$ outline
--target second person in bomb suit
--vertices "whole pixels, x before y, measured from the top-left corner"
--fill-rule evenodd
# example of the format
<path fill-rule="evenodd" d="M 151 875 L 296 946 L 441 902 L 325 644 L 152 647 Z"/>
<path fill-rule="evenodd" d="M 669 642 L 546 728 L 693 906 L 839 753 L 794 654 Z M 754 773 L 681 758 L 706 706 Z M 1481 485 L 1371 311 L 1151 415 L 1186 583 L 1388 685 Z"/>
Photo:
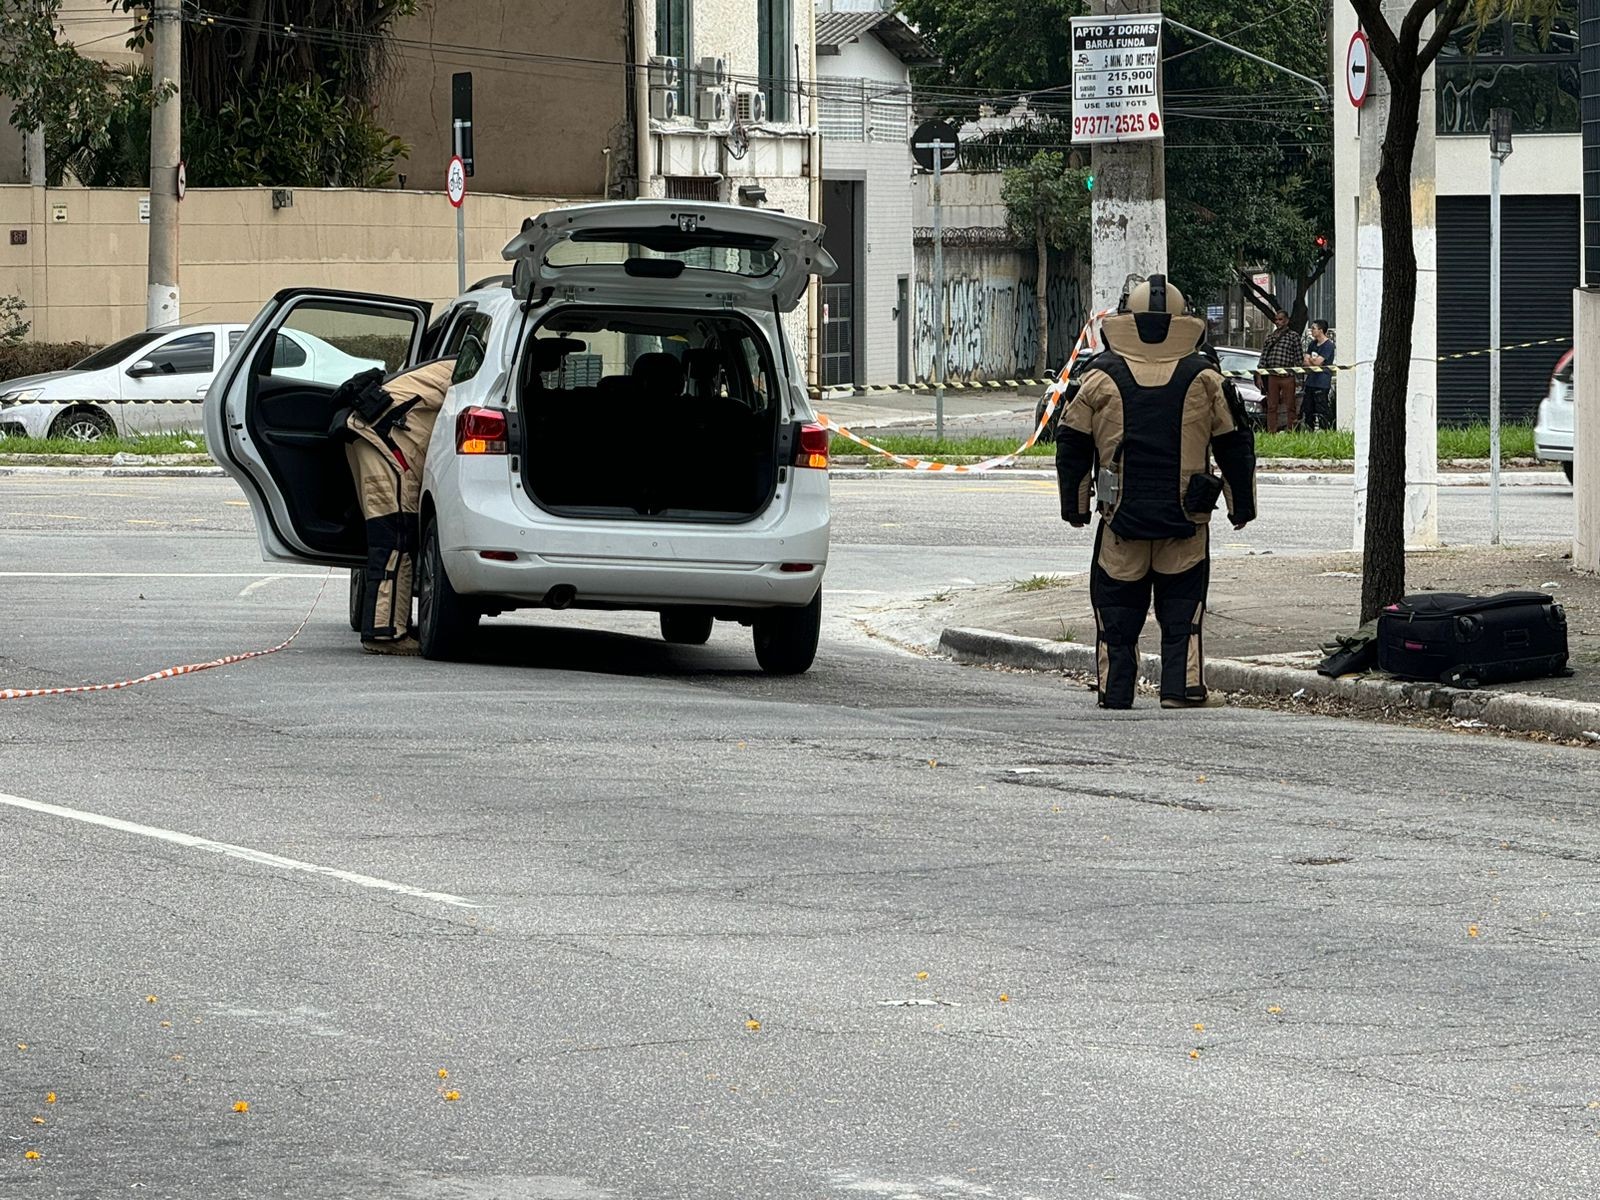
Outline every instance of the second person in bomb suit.
<path fill-rule="evenodd" d="M 421 649 L 410 628 L 413 577 L 422 471 L 433 429 L 452 379 L 456 360 L 452 357 L 422 364 L 384 382 L 382 370 L 367 371 L 343 384 L 335 394 L 334 434 L 347 439 L 346 453 L 354 476 L 358 501 L 365 519 L 368 552 L 360 607 L 362 648 L 370 653 L 415 655 Z"/>
<path fill-rule="evenodd" d="M 1201 349 L 1207 326 L 1186 314 L 1183 295 L 1158 275 L 1135 287 L 1102 326 L 1106 350 L 1094 359 L 1077 394 L 1061 418 L 1057 436 L 1057 462 L 1063 519 L 1078 527 L 1089 524 L 1092 495 L 1101 514 L 1089 584 L 1096 618 L 1099 705 L 1106 708 L 1130 708 L 1138 676 L 1137 642 L 1153 598 L 1161 636 L 1160 704 L 1170 709 L 1213 705 L 1204 681 L 1202 626 L 1209 576 L 1209 520 L 1219 497 L 1225 497 L 1230 521 L 1239 529 L 1256 516 L 1254 441 L 1242 405 Z M 1210 472 L 1213 456 L 1222 475 Z"/>

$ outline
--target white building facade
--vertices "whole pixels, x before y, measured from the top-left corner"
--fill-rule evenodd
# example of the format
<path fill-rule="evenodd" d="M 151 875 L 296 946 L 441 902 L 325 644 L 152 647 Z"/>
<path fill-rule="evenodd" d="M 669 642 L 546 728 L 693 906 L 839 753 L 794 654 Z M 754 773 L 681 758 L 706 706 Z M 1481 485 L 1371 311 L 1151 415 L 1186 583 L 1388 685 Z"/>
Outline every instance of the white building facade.
<path fill-rule="evenodd" d="M 640 196 L 744 204 L 817 220 L 821 210 L 812 10 L 806 0 L 633 0 L 639 45 L 635 61 L 650 66 L 637 72 L 638 192 Z M 814 364 L 817 291 L 813 286 L 811 300 L 789 319 L 789 332 L 797 352 Z"/>
<path fill-rule="evenodd" d="M 1432 126 L 1434 224 L 1431 245 L 1419 241 L 1419 266 L 1434 299 L 1434 352 L 1441 357 L 1489 348 L 1488 111 L 1501 106 L 1513 112 L 1514 150 L 1502 170 L 1502 345 L 1572 338 L 1571 294 L 1582 276 L 1581 218 L 1582 173 L 1576 0 L 1563 0 L 1559 17 L 1547 27 L 1503 18 L 1483 29 L 1474 48 L 1471 28 L 1456 31 L 1433 69 L 1423 119 Z M 1377 226 L 1375 214 L 1360 215 L 1364 187 L 1361 142 L 1381 145 L 1383 131 L 1374 109 L 1353 107 L 1345 85 L 1347 48 L 1359 25 L 1349 4 L 1333 5 L 1336 304 L 1335 323 L 1342 362 L 1354 364 L 1363 307 L 1358 276 L 1362 267 L 1376 279 L 1381 265 L 1361 249 L 1358 229 Z M 1439 361 L 1435 389 L 1439 423 L 1457 424 L 1487 420 L 1489 359 L 1481 357 Z M 1555 344 L 1503 354 L 1503 411 L 1505 421 L 1531 421 L 1551 371 L 1568 346 Z M 1357 388 L 1340 385 L 1340 420 L 1348 425 L 1354 417 Z"/>
<path fill-rule="evenodd" d="M 914 269 L 910 68 L 936 61 L 923 40 L 902 18 L 870 0 L 819 0 L 815 17 L 820 131 L 822 136 L 822 218 L 828 228 L 827 245 L 840 270 L 821 285 L 821 382 L 826 385 L 912 382 L 915 372 L 913 343 Z"/>

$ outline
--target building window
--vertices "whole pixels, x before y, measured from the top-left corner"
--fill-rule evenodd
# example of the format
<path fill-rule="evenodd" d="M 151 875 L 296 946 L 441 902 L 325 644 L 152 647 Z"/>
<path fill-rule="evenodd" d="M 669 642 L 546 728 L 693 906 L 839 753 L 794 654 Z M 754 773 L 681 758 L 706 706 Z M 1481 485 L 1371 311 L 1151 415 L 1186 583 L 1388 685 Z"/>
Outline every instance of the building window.
<path fill-rule="evenodd" d="M 1436 69 L 1436 131 L 1442 135 L 1486 135 L 1491 108 L 1511 108 L 1516 133 L 1576 133 L 1580 132 L 1577 0 L 1559 0 L 1554 18 L 1499 16 L 1480 31 L 1469 24 L 1454 31 L 1442 50 Z"/>
<path fill-rule="evenodd" d="M 689 114 L 690 93 L 689 80 L 693 64 L 690 59 L 692 44 L 690 16 L 691 0 L 656 0 L 656 53 L 661 56 L 669 56 L 677 59 L 679 68 L 678 87 L 679 113 Z"/>
<path fill-rule="evenodd" d="M 768 119 L 778 123 L 791 120 L 791 92 L 794 76 L 792 25 L 792 0 L 757 0 L 758 13 L 759 69 L 761 89 L 765 94 Z"/>

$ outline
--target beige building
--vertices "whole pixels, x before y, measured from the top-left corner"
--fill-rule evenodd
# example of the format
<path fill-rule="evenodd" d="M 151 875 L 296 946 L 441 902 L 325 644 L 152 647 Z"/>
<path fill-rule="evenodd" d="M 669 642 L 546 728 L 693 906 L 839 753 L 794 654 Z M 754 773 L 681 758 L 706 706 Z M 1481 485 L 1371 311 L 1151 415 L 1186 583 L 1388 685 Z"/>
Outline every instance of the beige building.
<path fill-rule="evenodd" d="M 378 103 L 378 121 L 412 147 L 401 186 L 390 189 L 191 189 L 180 207 L 180 280 L 184 318 L 248 319 L 278 287 L 307 283 L 443 300 L 455 293 L 454 213 L 441 193 L 452 144 L 452 74 L 472 72 L 475 167 L 466 204 L 469 277 L 502 271 L 498 251 L 525 218 L 558 203 L 640 195 L 738 203 L 813 216 L 819 211 L 811 6 L 801 0 L 531 0 L 512 6 L 493 0 L 432 0 L 395 30 L 390 75 Z M 143 327 L 148 236 L 146 197 L 141 191 L 26 187 L 21 139 L 12 132 L 0 154 L 0 292 L 27 300 L 36 340 L 110 340 Z M 109 58 L 137 56 L 125 49 L 129 20 L 106 0 L 65 0 L 63 28 L 76 45 Z M 807 345 L 804 310 L 790 329 L 798 347 Z"/>

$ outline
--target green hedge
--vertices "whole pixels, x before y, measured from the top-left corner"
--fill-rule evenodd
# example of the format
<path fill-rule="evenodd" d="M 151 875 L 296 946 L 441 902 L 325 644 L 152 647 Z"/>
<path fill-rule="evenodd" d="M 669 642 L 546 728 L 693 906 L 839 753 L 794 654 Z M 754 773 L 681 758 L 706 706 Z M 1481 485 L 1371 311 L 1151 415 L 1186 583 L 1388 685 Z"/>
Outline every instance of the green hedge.
<path fill-rule="evenodd" d="M 23 342 L 0 346 L 0 382 L 20 377 L 60 370 L 71 366 L 101 347 L 83 342 L 53 343 Z"/>

